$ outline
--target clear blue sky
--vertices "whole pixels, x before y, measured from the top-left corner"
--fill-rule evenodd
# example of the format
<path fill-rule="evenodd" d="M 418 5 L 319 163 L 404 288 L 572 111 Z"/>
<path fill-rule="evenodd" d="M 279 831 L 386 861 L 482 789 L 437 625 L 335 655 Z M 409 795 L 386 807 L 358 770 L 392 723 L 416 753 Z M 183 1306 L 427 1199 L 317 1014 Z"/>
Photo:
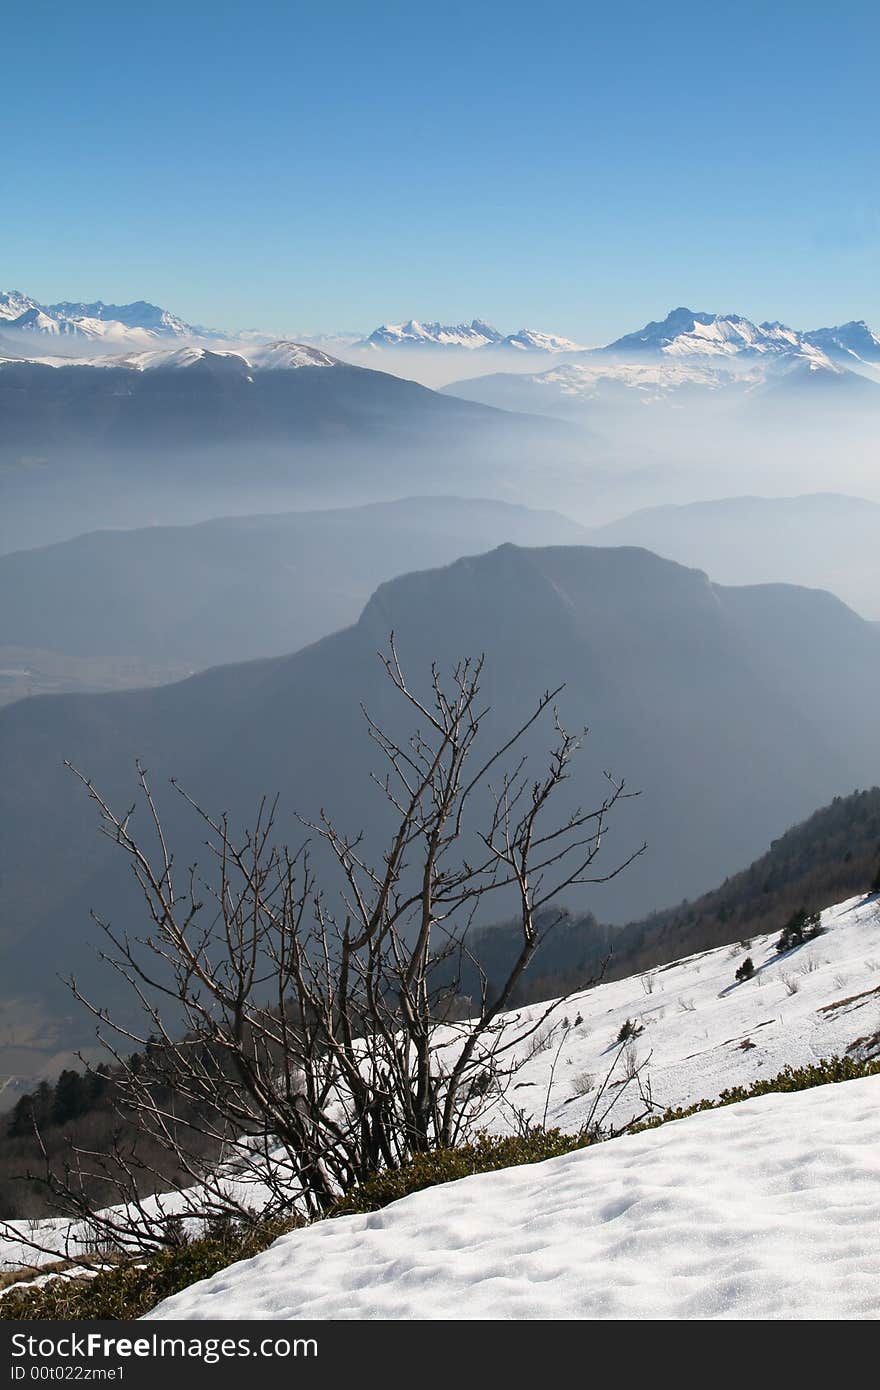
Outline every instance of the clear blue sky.
<path fill-rule="evenodd" d="M 196 322 L 287 331 L 372 327 L 383 319 L 484 316 L 508 331 L 526 324 L 595 343 L 681 304 L 812 326 L 862 316 L 880 327 L 880 8 L 874 0 L 850 0 L 838 8 L 813 0 L 588 3 L 388 3 L 238 3 L 8 0 L 0 15 L 3 129 L 0 283 L 42 298 L 152 299 Z"/>

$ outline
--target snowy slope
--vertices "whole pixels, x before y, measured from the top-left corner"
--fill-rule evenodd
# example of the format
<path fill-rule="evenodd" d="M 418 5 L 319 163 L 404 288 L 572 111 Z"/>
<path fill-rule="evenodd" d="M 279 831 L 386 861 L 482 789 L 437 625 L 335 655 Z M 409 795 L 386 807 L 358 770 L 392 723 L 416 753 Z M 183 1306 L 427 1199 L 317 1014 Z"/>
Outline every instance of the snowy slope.
<path fill-rule="evenodd" d="M 715 1097 L 725 1088 L 776 1075 L 785 1065 L 800 1065 L 849 1050 L 860 1039 L 866 1040 L 851 1054 L 860 1058 L 880 1056 L 880 898 L 852 899 L 821 914 L 825 933 L 784 956 L 775 952 L 776 935 L 756 937 L 749 946 L 724 947 L 687 958 L 646 974 L 598 986 L 565 1002 L 543 1052 L 525 1062 L 513 1091 L 491 1117 L 491 1128 L 501 1131 L 509 1124 L 509 1105 L 523 1106 L 531 1119 L 542 1119 L 546 1105 L 547 1124 L 574 1131 L 586 1121 L 597 1091 L 618 1051 L 615 1041 L 625 1020 L 630 1019 L 643 1029 L 632 1045 L 658 1108 L 676 1107 Z M 628 1086 L 608 1120 L 617 1127 L 644 1108 L 636 1089 Z M 754 961 L 755 977 L 736 985 L 734 973 L 747 955 Z M 616 1078 L 622 1078 L 624 1058 L 617 1065 Z M 538 1005 L 522 1012 L 534 1017 Z"/>
<path fill-rule="evenodd" d="M 340 365 L 339 360 L 315 346 L 284 340 L 278 340 L 248 350 L 247 359 L 254 368 L 259 370 L 290 369 L 306 366 L 329 366 Z"/>
<path fill-rule="evenodd" d="M 538 1164 L 468 1178 L 415 1194 L 375 1213 L 323 1222 L 282 1238 L 267 1250 L 165 1300 L 148 1317 L 158 1320 L 262 1319 L 863 1319 L 880 1317 L 880 1076 L 792 1094 L 771 1095 Z"/>
<path fill-rule="evenodd" d="M 724 1088 L 775 1075 L 787 1064 L 797 1066 L 836 1054 L 866 1058 L 880 1055 L 880 897 L 852 899 L 821 914 L 825 933 L 783 957 L 774 950 L 775 935 L 755 938 L 749 947 L 726 947 L 689 957 L 645 975 L 599 985 L 570 998 L 522 1048 L 523 1063 L 506 1094 L 493 1101 L 483 1118 L 484 1127 L 499 1134 L 512 1131 L 522 1118 L 575 1132 L 591 1118 L 600 1086 L 604 1089 L 597 1117 L 615 1100 L 605 1124 L 619 1127 L 645 1110 L 637 1081 L 624 1084 L 629 1060 L 639 1065 L 642 1088 L 650 1087 L 657 1110 L 716 1098 Z M 46 1261 L 14 1240 L 0 1241 L 0 1268 Z M 40 1240 L 58 1250 L 65 1248 L 66 1222 L 40 1222 Z M 259 1207 L 263 1189 L 243 1181 L 240 1173 L 229 1179 L 240 1200 Z M 525 1030 L 547 1005 L 534 1005 L 510 1015 L 511 1028 Z M 615 1040 L 627 1018 L 644 1030 L 623 1052 Z M 756 966 L 755 978 L 737 986 L 734 971 L 748 953 Z M 165 1198 L 164 1210 L 180 1210 L 180 1198 Z M 609 1155 L 622 1140 L 608 1146 Z"/>
<path fill-rule="evenodd" d="M 306 345 L 284 341 L 277 341 L 266 344 L 255 345 L 244 352 L 229 349 L 207 348 L 195 346 L 160 348 L 143 353 L 131 354 L 124 358 L 114 357 L 97 358 L 86 364 L 97 366 L 121 366 L 139 371 L 163 368 L 222 365 L 224 360 L 231 366 L 241 366 L 250 370 L 294 369 L 306 366 L 326 367 L 339 365 L 338 360 L 318 349 Z"/>

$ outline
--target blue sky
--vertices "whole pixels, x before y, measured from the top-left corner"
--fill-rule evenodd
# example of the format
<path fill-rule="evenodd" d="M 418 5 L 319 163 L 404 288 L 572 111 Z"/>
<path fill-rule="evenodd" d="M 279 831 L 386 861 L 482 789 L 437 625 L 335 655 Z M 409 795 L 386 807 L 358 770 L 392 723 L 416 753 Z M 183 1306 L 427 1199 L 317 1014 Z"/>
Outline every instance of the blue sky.
<path fill-rule="evenodd" d="M 880 5 L 853 0 L 838 11 L 814 1 L 589 4 L 448 3 L 272 4 L 156 0 L 149 6 L 9 0 L 0 17 L 4 77 L 3 210 L 0 219 L 0 283 L 42 298 L 152 299 L 199 323 L 289 331 L 372 327 L 383 319 L 484 316 L 506 330 L 531 325 L 591 342 L 606 340 L 680 304 L 813 326 L 862 316 L 880 326 L 880 188 L 877 75 L 880 56 Z"/>

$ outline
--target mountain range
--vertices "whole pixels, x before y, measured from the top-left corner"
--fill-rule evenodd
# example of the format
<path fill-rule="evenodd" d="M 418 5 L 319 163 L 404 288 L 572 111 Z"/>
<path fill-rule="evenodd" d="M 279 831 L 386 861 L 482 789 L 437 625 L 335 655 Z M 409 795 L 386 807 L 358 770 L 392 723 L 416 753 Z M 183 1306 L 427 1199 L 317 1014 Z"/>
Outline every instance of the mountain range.
<path fill-rule="evenodd" d="M 778 322 L 754 323 L 741 315 L 698 312 L 679 306 L 665 317 L 598 348 L 588 348 L 564 336 L 527 328 L 506 334 L 480 318 L 456 324 L 415 320 L 382 324 L 364 337 L 323 335 L 319 340 L 306 336 L 306 343 L 377 351 L 415 349 L 489 354 L 500 352 L 582 358 L 598 353 L 619 357 L 637 357 L 662 353 L 664 357 L 747 358 L 770 356 L 794 358 L 824 369 L 829 361 L 856 368 L 880 366 L 880 337 L 862 320 L 802 332 Z M 171 341 L 235 341 L 237 334 L 189 324 L 171 311 L 142 300 L 122 305 L 100 301 L 43 303 L 18 290 L 0 291 L 0 332 L 9 338 L 58 340 L 85 347 L 89 344 L 134 349 Z M 273 335 L 251 332 L 239 335 L 242 342 L 271 342 Z"/>
<path fill-rule="evenodd" d="M 829 360 L 859 361 L 869 365 L 880 364 L 880 338 L 862 321 L 804 332 L 793 329 L 779 322 L 765 322 L 758 325 L 739 315 L 708 314 L 680 307 L 671 311 L 663 321 L 650 323 L 637 332 L 623 336 L 599 350 L 608 355 L 641 356 L 660 353 L 668 357 L 726 357 L 755 358 L 769 355 L 799 359 L 818 368 L 825 368 Z"/>
<path fill-rule="evenodd" d="M 372 349 L 407 348 L 482 351 L 510 350 L 525 353 L 543 353 L 558 354 L 584 351 L 582 347 L 569 339 L 531 329 L 521 328 L 517 332 L 505 335 L 491 325 L 475 318 L 470 324 L 445 325 L 438 322 L 426 323 L 412 319 L 402 324 L 384 324 L 353 346 Z"/>
<path fill-rule="evenodd" d="M 191 326 L 169 311 L 142 300 L 123 305 L 107 304 L 100 300 L 89 303 L 64 301 L 53 304 L 42 304 L 21 291 L 0 291 L 0 334 L 14 337 L 70 340 L 83 344 L 93 343 L 117 346 L 144 346 L 170 339 L 191 339 L 215 336 L 208 330 Z"/>
<path fill-rule="evenodd" d="M 544 371 L 530 374 L 498 372 L 445 385 L 444 392 L 499 407 L 568 415 L 630 400 L 646 403 L 691 404 L 714 397 L 727 403 L 749 397 L 810 389 L 814 398 L 837 396 L 843 401 L 880 407 L 880 338 L 862 321 L 802 333 L 779 323 L 756 324 L 740 316 L 699 313 L 678 307 L 659 322 L 654 322 L 601 348 L 566 354 L 564 360 Z"/>
<path fill-rule="evenodd" d="M 0 551 L 57 541 L 99 527 L 195 521 L 224 514 L 344 505 L 430 492 L 500 497 L 532 506 L 563 509 L 589 525 L 651 505 L 747 493 L 827 491 L 831 457 L 836 490 L 872 497 L 876 494 L 876 444 L 880 396 L 880 339 L 862 322 L 803 332 L 770 323 L 680 309 L 600 349 L 568 351 L 548 334 L 553 365 L 535 372 L 536 355 L 478 319 L 463 327 L 417 326 L 446 347 L 406 349 L 408 324 L 387 346 L 329 348 L 285 339 L 188 341 L 160 309 L 136 305 L 117 308 L 150 342 L 111 351 L 107 342 L 75 339 L 77 356 L 66 355 L 63 337 L 55 336 L 23 354 L 21 331 L 0 364 Z M 64 304 L 53 311 L 118 313 L 115 306 Z M 407 377 L 447 382 L 439 392 Z M 89 323 L 122 323 L 88 314 Z M 6 295 L 9 314 L 22 307 Z"/>
<path fill-rule="evenodd" d="M 378 350 L 416 348 L 474 352 L 484 357 L 500 350 L 514 350 L 524 354 L 548 353 L 581 363 L 596 356 L 641 359 L 661 356 L 665 359 L 737 359 L 741 362 L 769 357 L 799 362 L 815 369 L 827 370 L 832 363 L 853 368 L 880 367 L 880 338 L 862 320 L 831 327 L 800 332 L 779 322 L 754 323 L 740 315 L 697 312 L 681 307 L 671 310 L 664 320 L 650 323 L 599 348 L 587 348 L 561 336 L 525 329 L 505 335 L 482 319 L 456 325 L 412 320 L 398 324 L 384 324 L 353 346 Z"/>
<path fill-rule="evenodd" d="M 589 529 L 560 514 L 480 499 L 424 496 L 360 507 L 221 518 L 196 524 L 90 532 L 68 541 L 0 556 L 0 704 L 29 693 L 153 684 L 215 664 L 287 653 L 355 621 L 376 585 L 396 575 L 481 552 L 507 541 L 528 546 L 571 544 L 642 547 L 681 564 L 710 571 L 720 583 L 735 585 L 783 582 L 830 590 L 865 618 L 880 622 L 880 574 L 874 557 L 880 518 L 880 504 L 856 497 L 822 494 L 779 498 L 742 497 L 644 510 Z"/>
<path fill-rule="evenodd" d="M 90 344 L 115 349 L 143 349 L 166 341 L 208 342 L 236 340 L 239 335 L 190 324 L 168 310 L 142 300 L 123 305 L 107 304 L 102 301 L 42 303 L 21 291 L 0 291 L 0 339 L 12 347 L 23 346 L 32 350 L 41 341 L 62 343 L 68 348 L 87 349 Z M 569 353 L 583 350 L 579 344 L 557 335 L 524 328 L 506 335 L 489 324 L 476 319 L 469 324 L 422 323 L 412 319 L 402 324 L 384 324 L 365 337 L 322 335 L 316 344 L 357 349 L 381 350 L 389 348 L 499 349 L 525 353 Z M 239 336 L 245 344 L 271 342 L 272 335 L 253 331 Z"/>
<path fill-rule="evenodd" d="M 370 775 L 381 761 L 365 730 L 361 705 L 399 741 L 412 733 L 409 714 L 391 688 L 377 658 L 392 631 L 415 690 L 423 694 L 433 660 L 447 672 L 460 657 L 485 652 L 486 746 L 508 734 L 544 689 L 565 681 L 559 715 L 570 728 L 591 727 L 584 752 L 561 796 L 559 814 L 602 798 L 606 768 L 642 794 L 620 805 L 609 830 L 601 867 L 605 871 L 647 839 L 649 851 L 612 883 L 573 894 L 569 906 L 617 923 L 706 890 L 757 856 L 775 833 L 838 795 L 877 780 L 876 691 L 880 686 L 880 633 L 829 594 L 782 585 L 726 588 L 691 570 L 638 549 L 570 546 L 533 550 L 507 544 L 486 554 L 380 585 L 355 624 L 290 656 L 211 669 L 176 685 L 112 695 L 53 696 L 22 700 L 0 711 L 0 882 L 4 895 L 2 992 L 10 1034 L 17 1019 L 45 1028 L 42 1048 L 68 1046 L 78 1026 L 64 990 L 45 974 L 47 958 L 62 976 L 74 966 L 87 984 L 98 968 L 86 952 L 91 908 L 136 931 L 139 911 L 126 868 L 99 834 L 82 789 L 62 766 L 66 757 L 83 770 L 117 808 L 131 804 L 135 756 L 148 766 L 181 865 L 204 860 L 203 835 L 165 780 L 173 774 L 209 810 L 228 809 L 233 827 L 251 820 L 262 795 L 282 792 L 278 837 L 300 841 L 292 810 L 314 818 L 324 807 L 354 833 L 365 827 L 364 853 L 377 853 L 388 830 L 387 808 Z M 536 728 L 524 744 L 530 767 L 542 764 L 549 734 Z"/>

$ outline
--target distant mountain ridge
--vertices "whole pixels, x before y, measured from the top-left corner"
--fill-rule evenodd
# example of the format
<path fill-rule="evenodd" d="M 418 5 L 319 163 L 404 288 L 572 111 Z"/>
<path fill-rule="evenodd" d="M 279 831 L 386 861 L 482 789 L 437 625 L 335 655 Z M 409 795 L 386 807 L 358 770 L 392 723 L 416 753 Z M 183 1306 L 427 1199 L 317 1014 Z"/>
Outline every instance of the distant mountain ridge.
<path fill-rule="evenodd" d="M 580 345 L 568 339 L 531 329 L 523 328 L 506 336 L 493 326 L 479 319 L 456 325 L 445 325 L 439 322 L 423 322 L 411 319 L 401 324 L 383 324 L 353 346 L 368 349 L 393 349 L 406 348 L 455 350 L 462 349 L 473 352 L 504 350 L 553 354 L 584 351 Z"/>
<path fill-rule="evenodd" d="M 586 539 L 585 530 L 561 515 L 488 500 L 437 496 L 412 498 L 354 508 L 221 518 L 188 526 L 96 531 L 56 545 L 0 555 L 0 703 L 4 693 L 4 649 L 16 648 L 84 657 L 185 663 L 190 669 L 290 652 L 355 621 L 377 585 L 392 576 L 487 550 L 505 541 L 534 545 L 574 543 Z"/>
<path fill-rule="evenodd" d="M 454 382 L 441 388 L 447 393 L 501 408 L 565 414 L 591 403 L 611 403 L 633 397 L 648 403 L 730 397 L 799 387 L 836 396 L 846 391 L 856 404 L 880 405 L 880 338 L 862 321 L 804 332 L 778 322 L 755 323 L 741 315 L 698 312 L 679 306 L 662 319 L 597 348 L 560 354 L 561 360 L 547 370 L 525 374 L 501 371 Z"/>
<path fill-rule="evenodd" d="M 378 351 L 408 349 L 449 352 L 542 354 L 580 358 L 598 353 L 617 358 L 661 354 L 665 357 L 750 358 L 769 356 L 794 358 L 824 369 L 834 364 L 880 367 L 880 337 L 862 320 L 804 331 L 776 322 L 755 323 L 741 315 L 710 313 L 679 306 L 664 317 L 599 348 L 588 348 L 564 336 L 524 327 L 507 334 L 480 318 L 455 324 L 413 319 L 398 323 L 385 322 L 363 338 L 347 338 L 347 347 Z M 18 290 L 0 291 L 0 332 L 8 335 L 135 348 L 171 341 L 235 341 L 236 334 L 191 324 L 169 310 L 140 299 L 124 305 L 99 300 L 44 303 Z M 242 337 L 269 343 L 274 335 L 250 333 Z M 314 344 L 332 346 L 334 339 L 328 338 Z"/>
<path fill-rule="evenodd" d="M 718 582 L 734 584 L 780 581 L 830 590 L 868 620 L 880 620 L 880 568 L 876 561 L 877 538 L 880 533 L 880 503 L 856 497 L 825 493 L 783 497 L 737 496 L 679 506 L 667 505 L 636 512 L 588 531 L 589 544 L 642 546 L 679 563 L 710 570 Z"/>
<path fill-rule="evenodd" d="M 107 304 L 100 300 L 88 303 L 64 301 L 53 304 L 44 304 L 19 291 L 0 291 L 0 330 L 7 334 L 76 340 L 86 342 L 139 346 L 170 339 L 193 339 L 219 336 L 208 330 L 188 324 L 168 310 L 142 300 L 123 305 Z"/>
<path fill-rule="evenodd" d="M 880 339 L 863 320 L 802 332 L 778 321 L 755 323 L 742 315 L 711 313 L 681 306 L 671 310 L 663 320 L 652 322 L 599 348 L 587 348 L 567 338 L 528 329 L 505 335 L 492 325 L 480 319 L 455 325 L 411 319 L 404 323 L 382 325 L 354 346 L 362 348 L 387 349 L 410 348 L 464 350 L 488 355 L 500 349 L 564 355 L 578 361 L 596 357 L 631 358 L 738 359 L 784 358 L 817 369 L 834 370 L 834 364 L 880 366 Z"/>
<path fill-rule="evenodd" d="M 817 366 L 827 366 L 829 358 L 806 335 L 777 322 L 766 322 L 758 325 L 739 315 L 709 314 L 680 307 L 671 311 L 663 321 L 650 323 L 640 330 L 613 341 L 600 351 L 610 355 L 639 355 L 660 352 L 667 356 L 698 357 L 736 356 L 757 357 L 769 354 L 803 359 Z M 817 330 L 821 333 L 834 330 Z"/>
<path fill-rule="evenodd" d="M 358 346 L 390 347 L 405 346 L 463 347 L 469 349 L 477 349 L 502 340 L 503 335 L 490 325 L 475 318 L 470 324 L 444 325 L 439 322 L 424 323 L 411 319 L 402 324 L 383 324 L 367 336 Z"/>

